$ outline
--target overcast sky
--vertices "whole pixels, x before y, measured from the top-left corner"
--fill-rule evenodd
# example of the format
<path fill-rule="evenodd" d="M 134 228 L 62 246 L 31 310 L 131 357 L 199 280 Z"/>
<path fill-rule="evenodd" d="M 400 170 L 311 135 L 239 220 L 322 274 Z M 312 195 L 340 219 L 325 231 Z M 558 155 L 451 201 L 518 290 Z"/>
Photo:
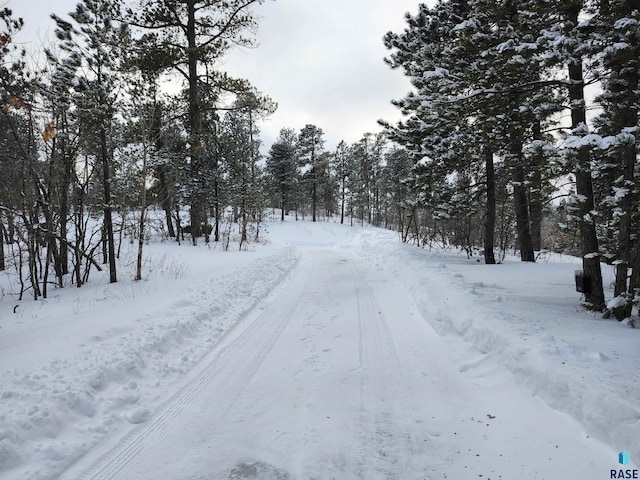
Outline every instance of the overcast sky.
<path fill-rule="evenodd" d="M 419 0 L 270 0 L 254 9 L 260 18 L 256 38 L 259 44 L 258 48 L 234 51 L 224 59 L 221 68 L 235 76 L 249 79 L 255 87 L 275 100 L 279 106 L 277 112 L 261 125 L 263 142 L 269 147 L 284 126 L 298 130 L 308 123 L 316 124 L 326 132 L 327 148 L 333 149 L 340 140 L 355 142 L 366 132 L 380 131 L 376 121 L 381 118 L 392 120 L 399 118 L 399 113 L 390 103 L 391 99 L 402 97 L 409 89 L 409 83 L 400 71 L 392 71 L 382 60 L 388 54 L 382 42 L 383 35 L 389 30 L 400 31 L 404 29 L 404 12 L 417 12 Z M 54 29 L 49 16 L 53 11 L 61 16 L 74 9 L 78 0 L 11 0 L 3 2 L 25 21 L 25 29 L 19 39 L 24 42 L 43 38 Z"/>

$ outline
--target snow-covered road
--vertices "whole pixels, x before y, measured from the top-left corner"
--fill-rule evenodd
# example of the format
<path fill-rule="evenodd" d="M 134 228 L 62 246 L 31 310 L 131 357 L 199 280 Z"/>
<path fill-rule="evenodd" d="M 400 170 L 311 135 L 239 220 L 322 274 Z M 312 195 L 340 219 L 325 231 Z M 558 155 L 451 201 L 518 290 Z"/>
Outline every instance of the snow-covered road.
<path fill-rule="evenodd" d="M 99 444 L 63 474 L 62 479 L 165 479 L 169 480 L 240 479 L 464 479 L 609 479 L 607 466 L 612 464 L 612 450 L 588 436 L 577 421 L 553 409 L 518 384 L 511 373 L 472 348 L 459 337 L 437 335 L 399 279 L 389 277 L 347 250 L 300 243 L 301 260 L 289 276 L 209 353 L 151 417 L 118 440 Z"/>

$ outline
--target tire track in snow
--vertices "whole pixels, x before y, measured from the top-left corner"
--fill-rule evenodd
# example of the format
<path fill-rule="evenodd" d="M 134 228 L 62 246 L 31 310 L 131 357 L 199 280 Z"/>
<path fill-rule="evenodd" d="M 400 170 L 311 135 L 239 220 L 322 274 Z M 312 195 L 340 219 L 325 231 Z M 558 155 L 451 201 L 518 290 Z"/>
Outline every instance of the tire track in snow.
<path fill-rule="evenodd" d="M 397 478 L 402 471 L 397 459 L 387 451 L 398 442 L 411 442 L 405 435 L 398 435 L 397 427 L 394 423 L 394 417 L 392 397 L 389 393 L 393 386 L 392 378 L 403 378 L 400 360 L 386 319 L 382 313 L 371 288 L 358 268 L 352 264 L 353 274 L 357 299 L 359 329 L 360 367 L 362 372 L 361 383 L 360 427 L 362 447 L 361 478 L 368 479 L 380 478 L 387 480 Z"/>
<path fill-rule="evenodd" d="M 309 273 L 309 267 L 303 257 L 296 271 L 288 281 L 283 282 L 271 297 L 263 311 L 234 339 L 227 341 L 225 345 L 218 348 L 219 352 L 193 379 L 167 401 L 150 420 L 134 429 L 78 477 L 87 480 L 109 480 L 119 478 L 134 478 L 129 475 L 119 476 L 129 465 L 137 471 L 145 471 L 149 462 L 157 462 L 158 458 L 152 453 L 162 442 L 180 414 L 200 396 L 206 396 L 208 408 L 197 415 L 192 416 L 181 430 L 189 431 L 204 422 L 215 426 L 228 412 L 249 383 L 288 323 L 297 307 Z M 144 451 L 149 451 L 151 455 L 145 456 Z"/>

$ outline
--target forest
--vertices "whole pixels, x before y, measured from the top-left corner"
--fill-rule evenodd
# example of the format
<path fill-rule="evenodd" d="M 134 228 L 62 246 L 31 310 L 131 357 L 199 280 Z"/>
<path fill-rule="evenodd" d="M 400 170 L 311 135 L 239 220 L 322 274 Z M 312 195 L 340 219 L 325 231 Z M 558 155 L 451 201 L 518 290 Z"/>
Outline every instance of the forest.
<path fill-rule="evenodd" d="M 548 250 L 580 256 L 591 287 L 584 295 L 584 306 L 625 319 L 640 299 L 639 193 L 637 188 L 640 31 L 639 0 L 503 0 L 440 1 L 431 6 L 416 3 L 416 12 L 407 13 L 404 32 L 388 32 L 381 40 L 389 51 L 386 63 L 411 79 L 412 91 L 393 102 L 403 114 L 401 122 L 380 121 L 382 132 L 363 134 L 359 141 L 327 150 L 321 125 L 283 127 L 277 140 L 263 152 L 259 126 L 277 107 L 276 101 L 243 79 L 233 78 L 217 68 L 217 63 L 231 48 L 254 45 L 252 33 L 260 25 L 252 9 L 264 0 L 135 0 L 131 5 L 120 0 L 82 0 L 73 12 L 51 14 L 56 26 L 54 43 L 42 47 L 47 64 L 36 66 L 13 39 L 24 23 L 8 9 L 2 10 L 0 89 L 2 97 L 0 140 L 0 270 L 17 278 L 21 297 L 46 298 L 50 288 L 86 285 L 93 270 L 108 269 L 111 283 L 118 281 L 117 260 L 123 241 L 139 244 L 135 278 L 141 280 L 144 243 L 154 240 L 201 241 L 239 250 L 260 239 L 265 212 L 272 207 L 301 220 L 367 224 L 396 230 L 401 242 L 482 251 L 486 264 L 500 263 L 508 251 L 517 251 L 522 261 L 533 262 L 540 251 Z M 606 302 L 600 262 L 616 265 L 614 298 Z"/>
<path fill-rule="evenodd" d="M 535 262 L 536 252 L 545 249 L 582 256 L 583 274 L 591 283 L 583 302 L 586 307 L 625 319 L 638 299 L 640 283 L 640 244 L 638 240 L 638 130 L 640 35 L 640 2 L 623 0 L 563 1 L 470 1 L 439 1 L 433 8 L 421 3 L 416 14 L 407 14 L 405 32 L 386 34 L 384 43 L 392 52 L 386 60 L 391 67 L 400 69 L 411 79 L 414 91 L 393 103 L 406 115 L 398 124 L 384 123 L 388 138 L 403 146 L 410 158 L 411 173 L 405 184 L 410 187 L 407 204 L 418 209 L 413 221 L 433 231 L 433 224 L 442 223 L 446 240 L 463 245 L 483 244 L 485 263 L 496 263 L 494 248 L 516 247 L 523 262 Z M 605 303 L 600 262 L 615 265 L 614 298 Z"/>

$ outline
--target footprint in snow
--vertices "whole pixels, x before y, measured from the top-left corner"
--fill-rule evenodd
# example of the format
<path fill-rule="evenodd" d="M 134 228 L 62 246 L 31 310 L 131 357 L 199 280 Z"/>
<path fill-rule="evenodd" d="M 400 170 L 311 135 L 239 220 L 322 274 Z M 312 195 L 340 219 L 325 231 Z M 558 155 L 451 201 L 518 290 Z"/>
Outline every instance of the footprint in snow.
<path fill-rule="evenodd" d="M 252 479 L 252 478 L 264 480 L 287 480 L 291 478 L 287 472 L 274 466 L 261 462 L 256 462 L 254 463 L 241 463 L 232 468 L 228 475 L 228 480 Z"/>

